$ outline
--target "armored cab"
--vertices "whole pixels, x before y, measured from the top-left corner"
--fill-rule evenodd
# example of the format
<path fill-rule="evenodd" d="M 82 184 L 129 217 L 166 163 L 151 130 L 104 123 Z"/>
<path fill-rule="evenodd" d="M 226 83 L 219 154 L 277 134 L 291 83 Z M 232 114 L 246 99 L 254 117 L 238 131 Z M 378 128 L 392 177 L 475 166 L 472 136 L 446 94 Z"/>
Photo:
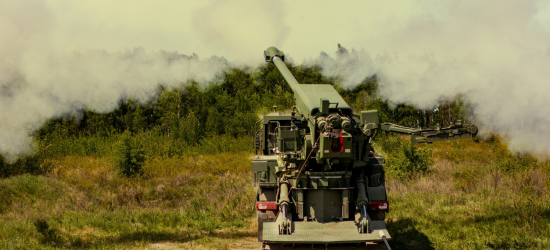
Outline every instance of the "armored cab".
<path fill-rule="evenodd" d="M 253 184 L 256 194 L 256 205 L 258 224 L 258 240 L 262 242 L 264 248 L 288 246 L 299 244 L 321 244 L 327 246 L 331 244 L 361 244 L 367 242 L 380 242 L 391 237 L 386 229 L 384 218 L 390 207 L 387 197 L 385 185 L 385 163 L 383 157 L 374 156 L 371 141 L 374 130 L 383 130 L 411 134 L 414 142 L 428 142 L 472 137 L 477 131 L 476 126 L 457 124 L 450 127 L 436 130 L 423 130 L 399 126 L 389 123 L 379 123 L 377 110 L 363 111 L 356 115 L 331 84 L 298 84 L 284 63 L 284 53 L 272 46 L 263 53 L 267 62 L 274 63 L 293 91 L 297 108 L 290 112 L 273 112 L 263 117 L 260 131 L 256 136 L 257 154 L 252 161 Z"/>

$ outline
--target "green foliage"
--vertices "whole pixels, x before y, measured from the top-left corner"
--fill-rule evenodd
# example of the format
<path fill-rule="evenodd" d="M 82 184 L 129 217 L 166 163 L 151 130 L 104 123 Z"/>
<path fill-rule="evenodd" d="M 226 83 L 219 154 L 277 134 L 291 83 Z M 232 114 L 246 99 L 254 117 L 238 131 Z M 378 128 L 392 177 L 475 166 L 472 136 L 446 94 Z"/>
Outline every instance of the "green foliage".
<path fill-rule="evenodd" d="M 517 154 L 515 155 L 509 154 L 509 155 L 498 160 L 497 165 L 498 170 L 504 173 L 510 174 L 515 173 L 522 170 L 527 170 L 536 168 L 539 164 L 539 162 L 536 158 L 532 157 L 534 156 Z"/>
<path fill-rule="evenodd" d="M 3 156 L 0 156 L 0 178 L 5 178 L 10 176 L 22 174 L 27 173 L 36 175 L 45 174 L 49 172 L 52 167 L 45 159 L 50 156 L 47 150 L 47 146 L 39 144 L 35 152 L 31 155 L 23 157 L 18 158 L 16 161 L 11 163 L 6 161 Z"/>
<path fill-rule="evenodd" d="M 256 130 L 255 123 L 259 118 L 258 114 L 270 112 L 273 105 L 277 105 L 279 110 L 289 110 L 294 104 L 294 99 L 291 89 L 273 64 L 267 64 L 256 69 L 236 68 L 226 70 L 220 77 L 205 85 L 190 81 L 173 88 L 157 87 L 157 96 L 147 103 L 139 103 L 131 98 L 120 100 L 119 105 L 113 112 L 99 113 L 85 109 L 81 118 L 65 117 L 49 120 L 36 134 L 38 145 L 44 149 L 48 158 L 62 157 L 66 155 L 93 156 L 110 156 L 118 154 L 114 146 L 124 131 L 131 131 L 132 140 L 143 148 L 147 159 L 162 157 L 172 157 L 183 154 L 198 154 L 193 148 L 197 146 L 208 152 L 231 152 L 230 147 L 222 146 L 227 141 L 249 137 Z M 354 110 L 377 109 L 381 122 L 393 122 L 401 125 L 427 127 L 441 122 L 442 110 L 452 110 L 449 114 L 453 120 L 459 119 L 470 109 L 459 95 L 455 101 L 442 102 L 440 111 L 419 110 L 409 105 L 390 103 L 378 95 L 378 79 L 375 75 L 366 78 L 354 88 L 344 89 L 340 86 L 338 78 L 327 78 L 322 75 L 320 66 L 297 66 L 286 64 L 299 82 L 305 84 L 332 84 Z M 42 160 L 38 159 L 34 165 L 31 158 L 31 162 L 19 163 L 29 168 L 14 167 L 11 169 L 36 169 L 41 166 Z M 343 55 L 351 53 L 340 45 L 337 55 Z M 183 56 L 167 53 L 166 58 L 179 58 Z M 31 171 L 24 170 L 16 173 L 27 172 Z M 155 144 L 154 148 L 148 144 Z"/>
<path fill-rule="evenodd" d="M 401 179 L 411 178 L 417 174 L 424 174 L 428 172 L 428 168 L 433 162 L 431 155 L 431 151 L 429 147 L 420 148 L 409 140 L 404 139 L 398 136 L 393 136 L 385 137 L 383 136 L 376 141 L 377 144 L 386 155 L 386 170 L 389 175 L 396 178 Z"/>
<path fill-rule="evenodd" d="M 116 146 L 115 165 L 118 169 L 119 173 L 126 177 L 130 178 L 139 176 L 143 173 L 142 168 L 145 162 L 144 150 L 134 144 L 131 139 L 131 134 L 129 131 L 125 131 Z"/>
<path fill-rule="evenodd" d="M 157 87 L 157 96 L 147 103 L 139 103 L 132 99 L 120 100 L 119 105 L 114 111 L 102 114 L 88 110 L 83 111 L 83 116 L 79 119 L 66 117 L 49 120 L 36 134 L 37 144 L 48 158 L 62 157 L 67 155 L 113 157 L 120 159 L 121 146 L 116 147 L 124 131 L 131 131 L 130 136 L 135 148 L 143 148 L 145 159 L 164 158 L 171 158 L 182 154 L 191 155 L 206 153 L 232 152 L 251 149 L 251 144 L 241 143 L 256 130 L 255 123 L 260 118 L 258 114 L 270 112 L 273 105 L 277 105 L 279 110 L 289 110 L 294 104 L 294 99 L 291 89 L 273 64 L 267 64 L 255 70 L 244 69 L 229 69 L 213 82 L 203 85 L 191 81 L 170 89 L 161 86 Z M 376 76 L 367 77 L 354 88 L 346 90 L 340 87 L 338 78 L 327 78 L 322 75 L 320 66 L 297 66 L 286 64 L 300 83 L 332 84 L 354 110 L 375 109 L 379 111 L 380 121 L 393 122 L 401 125 L 429 127 L 438 119 L 436 111 L 426 111 L 418 110 L 409 105 L 390 103 L 378 95 L 378 80 Z M 5 176 L 27 172 L 44 173 L 43 158 L 33 159 L 26 157 L 16 167 L 0 164 L 0 175 Z M 466 108 L 458 108 L 465 105 L 458 96 L 457 101 L 444 104 L 450 107 L 456 107 L 461 112 L 453 113 L 453 119 L 458 119 Z M 339 54 L 350 53 L 343 47 L 339 47 Z M 235 149 L 231 144 L 236 141 L 240 142 Z M 407 168 L 415 168 L 419 166 L 403 166 Z M 175 56 L 169 53 L 165 56 L 170 57 Z M 408 154 L 404 147 L 403 153 Z"/>

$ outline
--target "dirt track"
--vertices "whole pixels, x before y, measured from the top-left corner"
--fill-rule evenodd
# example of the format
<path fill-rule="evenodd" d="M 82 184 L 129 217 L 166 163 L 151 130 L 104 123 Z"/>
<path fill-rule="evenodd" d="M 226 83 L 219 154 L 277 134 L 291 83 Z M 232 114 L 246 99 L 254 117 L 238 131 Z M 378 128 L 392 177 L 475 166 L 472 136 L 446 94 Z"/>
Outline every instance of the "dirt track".
<path fill-rule="evenodd" d="M 164 242 L 151 244 L 143 249 L 150 250 L 169 250 L 192 249 L 204 250 L 217 249 L 230 249 L 241 250 L 260 249 L 261 243 L 257 242 L 257 237 L 244 237 L 239 239 L 225 240 L 218 240 L 211 242 L 204 242 L 196 241 L 192 242 L 180 243 Z"/>

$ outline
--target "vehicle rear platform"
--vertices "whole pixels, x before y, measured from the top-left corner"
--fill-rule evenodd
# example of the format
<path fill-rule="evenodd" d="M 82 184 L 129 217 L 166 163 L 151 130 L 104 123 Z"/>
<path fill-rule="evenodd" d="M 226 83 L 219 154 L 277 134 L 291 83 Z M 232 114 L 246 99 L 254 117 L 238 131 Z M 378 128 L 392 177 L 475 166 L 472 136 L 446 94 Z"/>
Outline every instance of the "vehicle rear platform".
<path fill-rule="evenodd" d="M 325 223 L 313 222 L 292 222 L 292 233 L 288 235 L 280 235 L 277 222 L 264 222 L 263 229 L 263 241 L 268 244 L 280 243 L 281 244 L 336 244 L 349 243 L 354 244 L 368 242 L 382 242 L 381 232 L 389 239 L 391 238 L 386 228 L 383 220 L 376 221 L 370 221 L 371 233 L 362 234 L 358 232 L 357 224 L 353 221 L 329 222 Z"/>

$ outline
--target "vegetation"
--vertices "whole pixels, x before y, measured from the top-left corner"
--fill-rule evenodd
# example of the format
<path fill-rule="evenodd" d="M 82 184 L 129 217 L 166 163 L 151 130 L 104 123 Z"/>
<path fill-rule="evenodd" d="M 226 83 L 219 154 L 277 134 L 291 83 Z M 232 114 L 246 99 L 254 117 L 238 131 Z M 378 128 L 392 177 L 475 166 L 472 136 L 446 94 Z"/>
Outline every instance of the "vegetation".
<path fill-rule="evenodd" d="M 214 82 L 204 86 L 192 81 L 173 89 L 158 88 L 157 97 L 147 103 L 138 103 L 131 99 L 121 100 L 116 110 L 102 114 L 85 109 L 81 118 L 65 117 L 50 120 L 35 134 L 36 152 L 9 164 L 0 158 L 0 249 L 105 249 L 143 249 L 155 244 L 169 241 L 186 248 L 198 247 L 228 250 L 239 239 L 254 239 L 256 232 L 254 204 L 254 194 L 251 187 L 250 163 L 252 152 L 252 138 L 259 115 L 269 112 L 275 104 L 279 110 L 288 110 L 294 105 L 291 91 L 273 65 L 266 65 L 258 69 L 229 69 Z M 549 180 L 550 164 L 546 160 L 523 154 L 512 153 L 497 134 L 483 140 L 479 138 L 435 143 L 431 145 L 414 145 L 405 137 L 380 134 L 374 139 L 377 152 L 387 156 L 387 184 L 391 211 L 386 217 L 394 249 L 549 249 L 550 215 Z M 355 110 L 378 109 L 381 120 L 408 126 L 429 127 L 439 124 L 443 126 L 460 119 L 464 120 L 469 109 L 459 96 L 441 103 L 435 110 L 418 110 L 410 105 L 389 103 L 379 96 L 376 76 L 366 79 L 351 89 L 341 89 L 338 78 L 326 78 L 321 75 L 320 67 L 288 66 L 300 83 L 332 84 Z"/>
<path fill-rule="evenodd" d="M 241 159 L 234 159 L 233 155 L 226 155 L 222 160 L 227 160 L 229 166 L 242 165 L 221 175 L 206 174 L 186 168 L 172 168 L 174 176 L 162 177 L 162 173 L 152 173 L 146 170 L 144 174 L 157 176 L 154 178 L 128 181 L 125 177 L 118 177 L 106 162 L 98 162 L 92 159 L 67 159 L 67 165 L 57 166 L 62 170 L 51 176 L 34 176 L 26 174 L 4 180 L 0 189 L 0 197 L 9 203 L 3 204 L 2 221 L 0 228 L 0 248 L 5 249 L 110 248 L 123 248 L 145 246 L 149 243 L 168 240 L 182 243 L 196 241 L 207 236 L 215 237 L 218 229 L 238 229 L 228 237 L 235 237 L 251 234 L 249 226 L 253 211 L 250 206 L 253 202 L 254 195 L 248 189 L 249 178 L 244 178 L 243 170 L 248 164 L 246 155 L 238 155 Z M 68 167 L 76 161 L 83 163 L 89 161 L 88 165 L 81 168 Z M 190 164 L 200 168 L 201 163 Z"/>
<path fill-rule="evenodd" d="M 386 157 L 386 166 L 388 175 L 401 180 L 414 178 L 425 173 L 429 172 L 429 166 L 433 163 L 433 159 L 431 157 L 431 152 L 430 147 L 426 147 L 420 148 L 410 140 L 397 136 L 387 136 L 384 138 L 379 138 L 377 144 Z"/>
<path fill-rule="evenodd" d="M 116 146 L 115 163 L 119 173 L 126 177 L 130 178 L 139 176 L 143 173 L 142 169 L 145 159 L 144 152 L 141 148 L 134 146 L 131 140 L 131 136 L 129 131 L 125 131 L 122 135 L 121 141 L 118 142 Z"/>
<path fill-rule="evenodd" d="M 434 143 L 430 148 L 435 163 L 429 166 L 429 174 L 406 180 L 391 177 L 387 183 L 391 210 L 387 219 L 389 231 L 394 238 L 391 244 L 397 249 L 548 249 L 550 245 L 550 200 L 548 196 L 549 181 L 548 176 L 549 165 L 547 161 L 542 162 L 530 156 L 513 154 L 506 149 L 506 145 L 498 141 L 466 140 Z M 501 167 L 503 162 L 510 162 L 514 170 L 510 171 Z"/>

